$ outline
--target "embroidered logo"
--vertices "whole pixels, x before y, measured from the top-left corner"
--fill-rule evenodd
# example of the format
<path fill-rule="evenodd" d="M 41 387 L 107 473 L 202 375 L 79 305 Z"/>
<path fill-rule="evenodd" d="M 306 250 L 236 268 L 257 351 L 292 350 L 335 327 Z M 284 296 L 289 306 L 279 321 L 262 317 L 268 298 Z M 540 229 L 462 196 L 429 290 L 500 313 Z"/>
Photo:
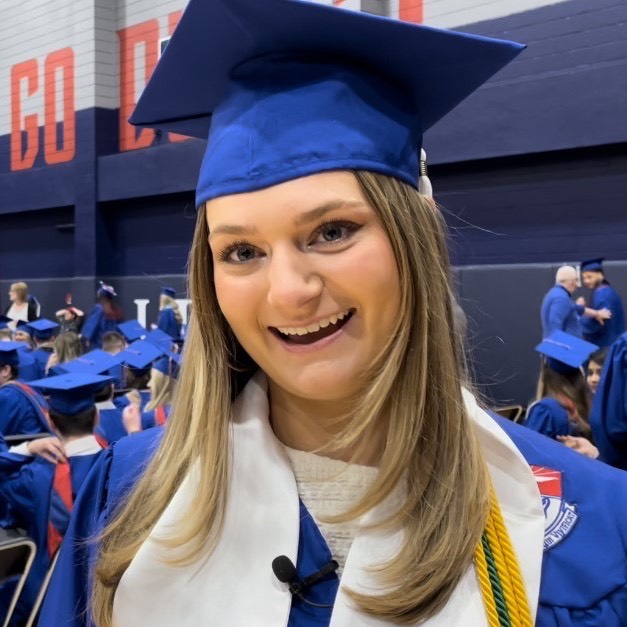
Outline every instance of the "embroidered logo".
<path fill-rule="evenodd" d="M 531 465 L 531 469 L 536 479 L 542 499 L 542 503 L 545 517 L 544 550 L 546 552 L 564 539 L 572 530 L 579 517 L 574 505 L 569 504 L 562 498 L 562 472 L 544 467 Z"/>

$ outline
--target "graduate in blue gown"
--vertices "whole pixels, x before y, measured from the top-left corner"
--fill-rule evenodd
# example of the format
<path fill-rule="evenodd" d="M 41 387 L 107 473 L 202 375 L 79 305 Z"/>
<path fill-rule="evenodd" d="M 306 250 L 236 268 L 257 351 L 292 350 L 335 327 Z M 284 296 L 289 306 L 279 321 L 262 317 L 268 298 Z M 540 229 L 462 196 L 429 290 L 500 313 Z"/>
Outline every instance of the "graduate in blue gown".
<path fill-rule="evenodd" d="M 117 325 L 123 321 L 123 315 L 122 311 L 115 301 L 117 294 L 112 286 L 100 282 L 100 286 L 97 292 L 97 300 L 96 304 L 85 321 L 81 333 L 82 337 L 86 339 L 91 349 L 98 349 L 102 348 L 103 336 L 108 332 L 117 331 Z"/>
<path fill-rule="evenodd" d="M 599 321 L 593 318 L 582 318 L 581 322 L 585 339 L 601 347 L 610 346 L 625 330 L 625 321 L 623 305 L 619 294 L 606 279 L 603 267 L 603 257 L 582 262 L 580 267 L 582 282 L 588 289 L 593 290 L 591 301 L 589 305 L 592 309 L 599 310 L 606 309 L 610 311 L 612 315 L 610 319 L 605 321 Z"/>
<path fill-rule="evenodd" d="M 605 361 L 599 384 L 594 398 L 590 420 L 596 446 L 599 450 L 601 459 L 607 463 L 627 471 L 627 333 L 624 333 L 610 348 Z"/>
<path fill-rule="evenodd" d="M 29 537 L 33 539 L 37 547 L 36 557 L 17 606 L 12 622 L 17 625 L 28 616 L 53 558 L 59 547 L 67 529 L 74 502 L 84 481 L 97 459 L 101 448 L 92 434 L 97 415 L 94 403 L 94 392 L 108 382 L 108 378 L 91 375 L 68 374 L 37 381 L 33 384 L 44 388 L 50 395 L 50 414 L 51 420 L 62 441 L 67 458 L 55 464 L 39 457 L 32 458 L 13 474 L 3 473 L 0 483 L 0 497 L 10 505 L 14 526 L 24 529 Z"/>
<path fill-rule="evenodd" d="M 20 379 L 20 366 L 21 344 L 14 342 L 0 342 L 0 431 L 4 436 L 26 434 L 44 433 L 49 431 L 49 425 L 47 417 L 47 404 L 44 398 L 29 385 Z"/>
<path fill-rule="evenodd" d="M 537 346 L 535 350 L 544 356 L 538 393 L 539 398 L 528 407 L 526 415 L 525 426 L 554 439 L 566 436 L 580 436 L 591 440 L 591 430 L 588 422 L 591 404 L 591 396 L 582 368 L 589 357 L 598 347 L 572 335 L 559 331 L 555 331 Z"/>
<path fill-rule="evenodd" d="M 165 333 L 175 341 L 181 340 L 182 317 L 177 303 L 175 299 L 176 293 L 174 289 L 170 287 L 163 287 L 160 294 L 159 309 L 159 313 L 157 323 L 157 328 Z"/>
<path fill-rule="evenodd" d="M 48 362 L 54 351 L 54 339 L 59 335 L 60 326 L 56 323 L 43 318 L 28 324 L 30 330 L 35 344 L 35 348 L 31 353 L 37 365 L 38 374 L 37 378 L 42 378 L 46 375 Z"/>
<path fill-rule="evenodd" d="M 442 217 L 418 180 L 422 133 L 520 51 L 517 44 L 437 30 L 307 2 L 280 0 L 191 0 L 133 115 L 133 122 L 209 139 L 197 190 L 198 219 L 190 263 L 190 289 L 194 310 L 174 404 L 167 426 L 123 438 L 107 450 L 88 478 L 76 508 L 42 614 L 42 625 L 81 624 L 292 627 L 412 624 L 424 627 L 484 627 L 499 612 L 496 623 L 548 627 L 621 626 L 627 618 L 627 481 L 621 472 L 577 455 L 545 437 L 491 417 L 464 388 L 455 329 Z M 314 483 L 309 469 L 292 461 L 291 450 L 317 468 L 343 467 L 343 473 Z M 345 521 L 332 522 L 317 489 L 335 492 Z M 102 529 L 101 544 L 84 542 Z M 294 567 L 273 570 L 276 560 Z M 342 569 L 338 580 L 331 557 Z M 502 582 L 514 582 L 506 594 Z"/>

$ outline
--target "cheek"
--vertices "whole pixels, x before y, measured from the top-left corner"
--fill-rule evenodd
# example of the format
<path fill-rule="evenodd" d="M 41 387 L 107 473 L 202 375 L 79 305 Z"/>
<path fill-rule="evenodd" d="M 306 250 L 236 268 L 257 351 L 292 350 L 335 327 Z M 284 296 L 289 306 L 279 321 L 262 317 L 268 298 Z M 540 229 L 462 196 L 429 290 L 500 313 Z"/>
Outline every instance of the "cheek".
<path fill-rule="evenodd" d="M 214 275 L 214 281 L 217 300 L 222 313 L 233 330 L 239 336 L 255 320 L 260 294 L 259 281 L 252 276 L 232 276 L 217 270 Z"/>

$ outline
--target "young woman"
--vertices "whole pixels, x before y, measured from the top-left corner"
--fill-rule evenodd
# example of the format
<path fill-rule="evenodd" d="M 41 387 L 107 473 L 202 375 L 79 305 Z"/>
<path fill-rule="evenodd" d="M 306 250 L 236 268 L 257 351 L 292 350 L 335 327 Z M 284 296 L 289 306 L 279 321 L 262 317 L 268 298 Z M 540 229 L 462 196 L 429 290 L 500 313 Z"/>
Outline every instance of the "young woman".
<path fill-rule="evenodd" d="M 53 353 L 51 354 L 46 367 L 46 372 L 49 372 L 54 367 L 65 363 L 74 360 L 82 354 L 82 344 L 78 335 L 73 332 L 65 332 L 57 336 L 53 343 Z"/>
<path fill-rule="evenodd" d="M 586 381 L 591 394 L 593 397 L 595 395 L 598 389 L 603 369 L 608 353 L 609 349 L 606 347 L 598 350 L 591 354 L 586 369 Z"/>
<path fill-rule="evenodd" d="M 151 375 L 148 384 L 150 391 L 150 400 L 144 409 L 141 419 L 142 430 L 156 426 L 164 426 L 170 414 L 175 382 L 174 371 L 178 366 L 167 357 L 163 357 L 154 363 L 151 369 Z"/>
<path fill-rule="evenodd" d="M 179 340 L 181 336 L 182 316 L 178 304 L 175 299 L 175 291 L 173 288 L 165 287 L 161 290 L 159 305 L 159 314 L 157 324 L 157 328 L 163 331 L 175 340 Z"/>
<path fill-rule="evenodd" d="M 180 132 L 203 134 L 200 112 L 212 113 L 209 140 L 198 187 L 198 217 L 190 261 L 190 289 L 194 313 L 170 420 L 165 430 L 155 429 L 120 440 L 105 456 L 79 499 L 42 616 L 43 624 L 147 625 L 290 626 L 428 625 L 432 626 L 533 625 L 594 624 L 595 618 L 617 627 L 625 617 L 625 481 L 609 468 L 579 470 L 584 459 L 528 430 L 507 424 L 508 436 L 463 387 L 462 357 L 455 332 L 443 221 L 431 202 L 416 190 L 422 131 L 440 117 L 470 91 L 519 50 L 511 44 L 444 32 L 293 0 L 191 0 L 139 107 L 136 120 L 155 120 L 152 102 Z M 560 511 L 561 499 L 590 498 L 576 526 L 571 517 L 561 524 L 561 543 L 545 535 L 545 512 Z M 545 506 L 529 463 L 548 471 L 555 462 L 567 479 L 568 493 L 557 490 L 561 472 L 551 470 Z M 582 554 L 593 530 L 614 549 L 596 550 L 594 564 Z M 357 67 L 338 63 L 342 51 L 363 61 Z M 589 567 L 585 588 L 569 569 Z M 164 85 L 178 104 L 163 108 Z M 611 489 L 589 490 L 589 475 Z M 180 82 L 194 58 L 199 65 Z M 200 74 L 211 88 L 197 89 Z M 187 101 L 191 92 L 207 102 Z M 104 528 L 97 541 L 83 541 Z"/>

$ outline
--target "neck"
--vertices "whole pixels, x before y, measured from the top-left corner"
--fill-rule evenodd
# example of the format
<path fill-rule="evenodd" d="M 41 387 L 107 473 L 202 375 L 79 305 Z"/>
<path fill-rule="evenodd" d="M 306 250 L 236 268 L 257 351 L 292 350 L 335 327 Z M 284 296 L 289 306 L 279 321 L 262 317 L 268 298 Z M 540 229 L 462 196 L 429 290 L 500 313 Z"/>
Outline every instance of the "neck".
<path fill-rule="evenodd" d="M 352 461 L 364 465 L 376 465 L 383 441 L 376 438 L 370 438 L 370 443 L 354 458 L 355 448 L 333 449 L 333 443 L 346 426 L 352 412 L 352 404 L 347 401 L 325 401 L 306 399 L 291 394 L 269 381 L 270 420 L 275 435 L 285 445 L 296 450 L 307 451 L 320 451 L 326 456 L 346 462 Z"/>
<path fill-rule="evenodd" d="M 81 434 L 79 435 L 61 436 L 61 441 L 62 439 L 63 444 L 68 444 L 75 441 L 83 439 L 86 437 L 93 435 L 94 434 L 90 432 L 88 433 Z"/>

